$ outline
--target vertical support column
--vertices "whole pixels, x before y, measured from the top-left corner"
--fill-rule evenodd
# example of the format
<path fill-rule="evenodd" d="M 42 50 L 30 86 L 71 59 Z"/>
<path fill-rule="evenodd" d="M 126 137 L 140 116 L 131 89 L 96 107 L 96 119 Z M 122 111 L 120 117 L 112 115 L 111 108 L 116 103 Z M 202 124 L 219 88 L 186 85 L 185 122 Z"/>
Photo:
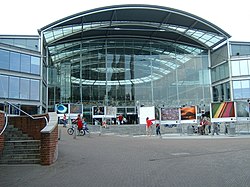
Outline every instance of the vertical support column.
<path fill-rule="evenodd" d="M 104 98 L 105 104 L 103 105 L 108 106 L 108 81 L 107 83 L 108 79 L 108 72 L 107 61 L 108 61 L 107 57 L 108 53 L 107 48 L 107 40 L 105 40 L 105 66 L 106 70 L 105 83 L 105 94 Z"/>
<path fill-rule="evenodd" d="M 82 104 L 83 100 L 83 92 L 82 89 L 83 91 L 82 84 L 82 72 L 83 74 L 82 66 L 83 68 L 82 63 L 82 58 L 83 60 L 82 53 L 82 42 L 81 40 L 80 49 L 80 79 L 79 83 L 80 95 L 80 101 Z"/>
<path fill-rule="evenodd" d="M 230 55 L 231 57 L 231 47 L 228 39 L 227 37 L 227 42 L 228 56 L 228 60 L 227 58 L 228 63 L 229 75 L 230 91 L 230 99 L 231 101 L 235 100 L 232 98 L 234 98 L 233 89 L 232 72 L 231 59 Z"/>
<path fill-rule="evenodd" d="M 175 76 L 176 80 L 176 88 L 177 102 L 178 107 L 180 104 L 179 92 L 178 81 L 178 72 L 177 68 L 178 70 L 177 63 L 176 48 L 175 49 L 175 57 L 174 57 L 176 69 L 175 67 L 175 74 L 176 78 Z"/>

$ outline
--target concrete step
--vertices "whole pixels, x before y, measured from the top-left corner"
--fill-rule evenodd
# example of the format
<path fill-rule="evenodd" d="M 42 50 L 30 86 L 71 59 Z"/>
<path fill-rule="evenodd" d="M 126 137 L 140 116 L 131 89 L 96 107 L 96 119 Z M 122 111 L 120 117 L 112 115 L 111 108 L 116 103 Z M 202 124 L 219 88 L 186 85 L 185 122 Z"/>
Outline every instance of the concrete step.
<path fill-rule="evenodd" d="M 4 149 L 3 151 L 3 155 L 14 154 L 40 154 L 40 149 L 33 147 L 35 148 L 30 147 L 32 148 L 20 149 Z"/>
<path fill-rule="evenodd" d="M 19 160 L 22 159 L 20 160 L 25 159 L 40 159 L 40 153 L 35 153 L 37 154 L 33 153 L 28 153 L 30 154 L 24 153 L 18 153 L 14 154 L 4 154 L 1 159 L 8 159 L 6 160 L 13 159 Z"/>
<path fill-rule="evenodd" d="M 2 159 L 0 160 L 0 164 L 40 164 L 40 158 L 38 159 Z"/>
<path fill-rule="evenodd" d="M 16 137 L 15 136 L 11 137 L 5 138 L 5 141 L 12 141 L 25 140 L 33 140 L 33 138 L 31 137 Z"/>

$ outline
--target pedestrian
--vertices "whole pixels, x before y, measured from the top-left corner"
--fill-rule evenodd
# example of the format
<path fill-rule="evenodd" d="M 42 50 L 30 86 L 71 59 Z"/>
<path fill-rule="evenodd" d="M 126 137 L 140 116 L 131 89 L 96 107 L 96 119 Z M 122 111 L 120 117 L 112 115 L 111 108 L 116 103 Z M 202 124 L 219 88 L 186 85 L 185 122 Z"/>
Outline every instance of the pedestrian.
<path fill-rule="evenodd" d="M 219 130 L 218 127 L 218 123 L 216 122 L 213 123 L 212 135 L 214 135 L 215 132 L 217 135 L 219 135 L 218 130 Z"/>
<path fill-rule="evenodd" d="M 159 134 L 161 136 L 160 128 L 160 124 L 158 123 L 156 123 L 156 133 L 157 137 Z"/>
<path fill-rule="evenodd" d="M 64 114 L 63 119 L 63 127 L 66 127 L 67 125 L 67 118 L 66 114 Z"/>
<path fill-rule="evenodd" d="M 152 119 L 150 120 L 148 116 L 146 119 L 146 135 L 147 135 L 151 136 L 152 134 L 152 126 L 153 122 L 151 122 L 155 120 L 156 119 Z"/>
<path fill-rule="evenodd" d="M 118 124 L 121 125 L 123 124 L 123 115 L 121 113 L 118 117 Z"/>

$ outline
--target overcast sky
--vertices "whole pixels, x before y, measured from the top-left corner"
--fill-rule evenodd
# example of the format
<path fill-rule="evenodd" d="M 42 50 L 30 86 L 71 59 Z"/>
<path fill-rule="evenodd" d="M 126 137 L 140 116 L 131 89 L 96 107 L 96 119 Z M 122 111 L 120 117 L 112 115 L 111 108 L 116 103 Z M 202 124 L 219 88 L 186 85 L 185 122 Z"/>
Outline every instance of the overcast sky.
<path fill-rule="evenodd" d="M 37 30 L 57 20 L 76 13 L 95 8 L 120 4 L 151 4 L 174 8 L 191 13 L 213 23 L 228 33 L 232 36 L 231 41 L 246 41 L 250 42 L 250 0 L 231 0 L 233 1 L 225 0 L 124 0 L 89 0 L 91 1 L 83 0 L 39 0 L 41 1 L 33 0 L 2 0 L 0 4 L 1 5 L 0 16 L 0 35 L 38 35 Z"/>

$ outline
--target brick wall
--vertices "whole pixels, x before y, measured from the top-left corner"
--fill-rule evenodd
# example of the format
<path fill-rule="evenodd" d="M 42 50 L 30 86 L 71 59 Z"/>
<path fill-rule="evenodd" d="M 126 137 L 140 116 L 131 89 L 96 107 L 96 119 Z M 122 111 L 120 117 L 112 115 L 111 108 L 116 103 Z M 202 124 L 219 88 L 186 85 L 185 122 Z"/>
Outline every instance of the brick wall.
<path fill-rule="evenodd" d="M 41 164 L 44 165 L 50 165 L 55 162 L 58 156 L 58 124 L 51 133 L 41 133 Z"/>
<path fill-rule="evenodd" d="M 9 117 L 9 124 L 13 125 L 17 128 L 21 130 L 22 132 L 28 134 L 31 138 L 32 136 L 35 140 L 39 140 L 41 139 L 41 135 L 40 131 L 45 127 L 46 123 L 45 124 L 45 119 L 33 119 L 28 116 L 16 116 L 14 117 Z M 46 115 L 36 115 L 32 117 L 39 117 L 44 116 Z"/>
<path fill-rule="evenodd" d="M 3 111 L 0 111 L 0 133 L 4 127 L 5 122 L 5 118 L 4 113 Z M 3 133 L 0 137 L 0 153 L 1 155 L 4 147 L 4 136 Z"/>

